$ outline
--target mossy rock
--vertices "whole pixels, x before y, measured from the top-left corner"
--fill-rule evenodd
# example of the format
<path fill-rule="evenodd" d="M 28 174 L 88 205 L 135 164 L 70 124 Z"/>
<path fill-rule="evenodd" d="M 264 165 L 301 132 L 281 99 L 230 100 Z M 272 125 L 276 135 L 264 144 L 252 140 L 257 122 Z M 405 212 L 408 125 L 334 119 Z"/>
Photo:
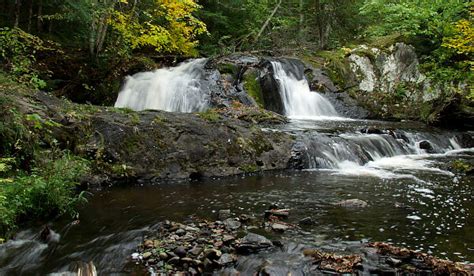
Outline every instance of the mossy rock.
<path fill-rule="evenodd" d="M 251 69 L 244 73 L 243 80 L 243 86 L 248 95 L 252 97 L 258 105 L 259 107 L 263 108 L 265 104 L 262 91 L 258 77 L 258 73 L 255 69 Z"/>
<path fill-rule="evenodd" d="M 219 63 L 217 66 L 218 71 L 222 74 L 229 74 L 233 76 L 237 76 L 239 71 L 239 66 L 237 65 L 236 64 L 223 62 L 224 63 Z"/>

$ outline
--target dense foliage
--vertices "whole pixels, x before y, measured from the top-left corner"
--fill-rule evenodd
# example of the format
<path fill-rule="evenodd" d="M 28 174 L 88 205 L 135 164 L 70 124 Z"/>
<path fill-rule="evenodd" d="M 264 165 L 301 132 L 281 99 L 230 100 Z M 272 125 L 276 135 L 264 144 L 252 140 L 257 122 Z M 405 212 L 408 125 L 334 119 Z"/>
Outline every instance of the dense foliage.
<path fill-rule="evenodd" d="M 7 81 L 19 82 L 35 89 L 43 89 L 79 102 L 107 105 L 112 103 L 125 75 L 176 62 L 189 57 L 227 54 L 239 51 L 261 52 L 265 54 L 310 56 L 320 60 L 325 65 L 342 64 L 347 55 L 357 45 L 390 38 L 388 46 L 400 40 L 415 46 L 420 58 L 420 68 L 445 93 L 443 102 L 435 104 L 444 108 L 456 100 L 473 110 L 474 90 L 471 85 L 474 81 L 474 4 L 464 0 L 252 0 L 9 0 L 0 0 L 0 90 Z M 55 148 L 54 141 L 48 141 L 48 129 L 55 126 L 53 122 L 45 121 L 36 113 L 22 118 L 15 108 L 8 105 L 8 99 L 0 99 L 0 206 L 0 230 L 8 230 L 24 215 L 42 216 L 53 213 L 61 214 L 70 211 L 78 199 L 73 189 L 78 177 L 86 171 L 85 162 Z M 57 153 L 50 159 L 51 164 L 43 164 L 34 157 L 46 147 Z M 337 84 L 346 80 L 333 78 Z M 468 86 L 467 93 L 458 87 Z M 38 147 L 40 135 L 43 148 Z"/>

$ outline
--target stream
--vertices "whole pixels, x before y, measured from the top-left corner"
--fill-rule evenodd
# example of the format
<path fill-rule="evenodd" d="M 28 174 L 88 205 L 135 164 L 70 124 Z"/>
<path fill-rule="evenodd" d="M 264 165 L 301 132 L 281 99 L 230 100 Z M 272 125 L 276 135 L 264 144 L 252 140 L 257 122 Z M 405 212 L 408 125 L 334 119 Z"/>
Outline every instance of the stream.
<path fill-rule="evenodd" d="M 457 175 L 447 170 L 451 161 L 460 159 L 470 162 L 474 161 L 474 149 L 460 149 L 457 140 L 460 134 L 434 130 L 415 123 L 395 123 L 371 121 L 341 120 L 322 121 L 293 119 L 289 124 L 265 131 L 283 131 L 291 133 L 308 148 L 307 168 L 301 171 L 284 171 L 180 183 L 165 183 L 157 185 L 138 183 L 132 187 L 112 187 L 95 193 L 80 211 L 79 223 L 71 223 L 72 219 L 66 218 L 50 223 L 50 228 L 58 234 L 50 243 L 40 242 L 37 238 L 42 226 L 33 226 L 18 233 L 14 239 L 0 246 L 0 275 L 37 275 L 73 271 L 78 261 L 93 261 L 100 274 L 137 274 L 139 270 L 130 257 L 149 230 L 162 220 L 182 221 L 191 216 L 215 220 L 220 209 L 229 209 L 236 215 L 245 214 L 261 218 L 270 205 L 292 209 L 288 222 L 296 224 L 304 218 L 314 223 L 280 234 L 269 232 L 263 235 L 288 243 L 311 245 L 329 250 L 370 241 L 382 241 L 428 253 L 440 258 L 469 263 L 474 263 L 474 191 L 472 175 Z M 365 134 L 358 130 L 367 125 L 392 129 L 406 138 L 392 140 L 393 134 Z M 333 204 L 345 199 L 361 199 L 369 204 L 363 208 L 344 208 Z M 356 144 L 364 148 L 371 161 L 365 163 L 356 153 Z M 429 139 L 433 153 L 418 149 L 420 139 Z M 316 162 L 321 152 L 329 162 Z M 332 150 L 325 152 L 325 139 Z M 319 146 L 313 149 L 315 136 Z M 340 145 L 350 145 L 346 149 Z"/>

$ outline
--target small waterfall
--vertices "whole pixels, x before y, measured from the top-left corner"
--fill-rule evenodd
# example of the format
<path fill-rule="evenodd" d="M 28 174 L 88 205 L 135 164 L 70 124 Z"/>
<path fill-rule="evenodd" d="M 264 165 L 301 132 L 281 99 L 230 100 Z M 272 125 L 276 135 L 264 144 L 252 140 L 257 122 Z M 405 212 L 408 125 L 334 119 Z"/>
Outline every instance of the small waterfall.
<path fill-rule="evenodd" d="M 159 69 L 152 72 L 146 72 L 140 73 L 127 77 L 126 82 L 117 99 L 114 107 L 126 107 L 138 111 L 149 109 L 162 110 L 172 112 L 186 112 L 186 113 L 203 111 L 209 106 L 209 96 L 202 92 L 200 81 L 203 77 L 205 64 L 208 59 L 198 59 L 183 63 L 176 67 Z"/>
<path fill-rule="evenodd" d="M 456 135 L 446 137 L 446 134 L 416 133 L 403 131 L 391 132 L 380 134 L 352 133 L 344 133 L 336 135 L 321 133 L 303 134 L 300 147 L 304 147 L 306 154 L 304 167 L 311 169 L 327 169 L 336 171 L 341 174 L 373 176 L 385 178 L 400 178 L 413 177 L 407 172 L 424 171 L 431 173 L 453 176 L 451 172 L 434 167 L 436 162 L 429 159 L 436 157 L 440 158 L 455 154 L 470 154 L 474 153 L 474 148 L 461 149 Z"/>
<path fill-rule="evenodd" d="M 328 100 L 318 93 L 310 91 L 308 83 L 306 79 L 299 80 L 290 73 L 286 72 L 280 62 L 272 61 L 271 63 L 274 70 L 274 76 L 279 84 L 279 91 L 283 102 L 285 114 L 286 116 L 296 118 L 332 117 L 337 117 L 339 116 L 336 110 Z"/>

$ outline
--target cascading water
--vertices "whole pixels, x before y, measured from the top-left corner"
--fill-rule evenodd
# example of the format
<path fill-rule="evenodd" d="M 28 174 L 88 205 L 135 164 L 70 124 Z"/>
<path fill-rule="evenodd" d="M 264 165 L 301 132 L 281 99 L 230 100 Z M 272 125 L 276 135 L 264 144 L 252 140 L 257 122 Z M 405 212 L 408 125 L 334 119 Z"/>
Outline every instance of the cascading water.
<path fill-rule="evenodd" d="M 289 72 L 285 71 L 281 63 L 276 61 L 271 62 L 274 72 L 274 76 L 279 84 L 279 90 L 283 103 L 285 115 L 294 118 L 306 118 L 329 117 L 337 117 L 339 116 L 336 110 L 328 100 L 318 93 L 310 91 L 310 88 L 306 79 L 299 80 Z"/>
<path fill-rule="evenodd" d="M 374 176 L 384 178 L 414 178 L 412 173 L 416 171 L 422 171 L 450 176 L 454 176 L 451 172 L 437 168 L 437 162 L 431 159 L 442 158 L 452 155 L 473 154 L 474 148 L 461 148 L 456 135 L 437 134 L 420 132 L 415 133 L 408 131 L 386 131 L 376 134 L 369 134 L 348 130 L 338 134 L 317 132 L 302 132 L 299 148 L 304 148 L 306 153 L 303 167 L 313 170 L 332 170 L 340 174 L 364 176 Z"/>
<path fill-rule="evenodd" d="M 140 73 L 127 77 L 126 82 L 117 99 L 114 107 L 126 107 L 137 111 L 149 109 L 154 109 L 175 112 L 195 112 L 204 111 L 208 106 L 209 96 L 202 91 L 200 81 L 203 77 L 205 64 L 208 59 L 197 59 L 192 61 L 186 62 L 176 67 L 159 69 L 152 72 L 146 72 Z"/>

